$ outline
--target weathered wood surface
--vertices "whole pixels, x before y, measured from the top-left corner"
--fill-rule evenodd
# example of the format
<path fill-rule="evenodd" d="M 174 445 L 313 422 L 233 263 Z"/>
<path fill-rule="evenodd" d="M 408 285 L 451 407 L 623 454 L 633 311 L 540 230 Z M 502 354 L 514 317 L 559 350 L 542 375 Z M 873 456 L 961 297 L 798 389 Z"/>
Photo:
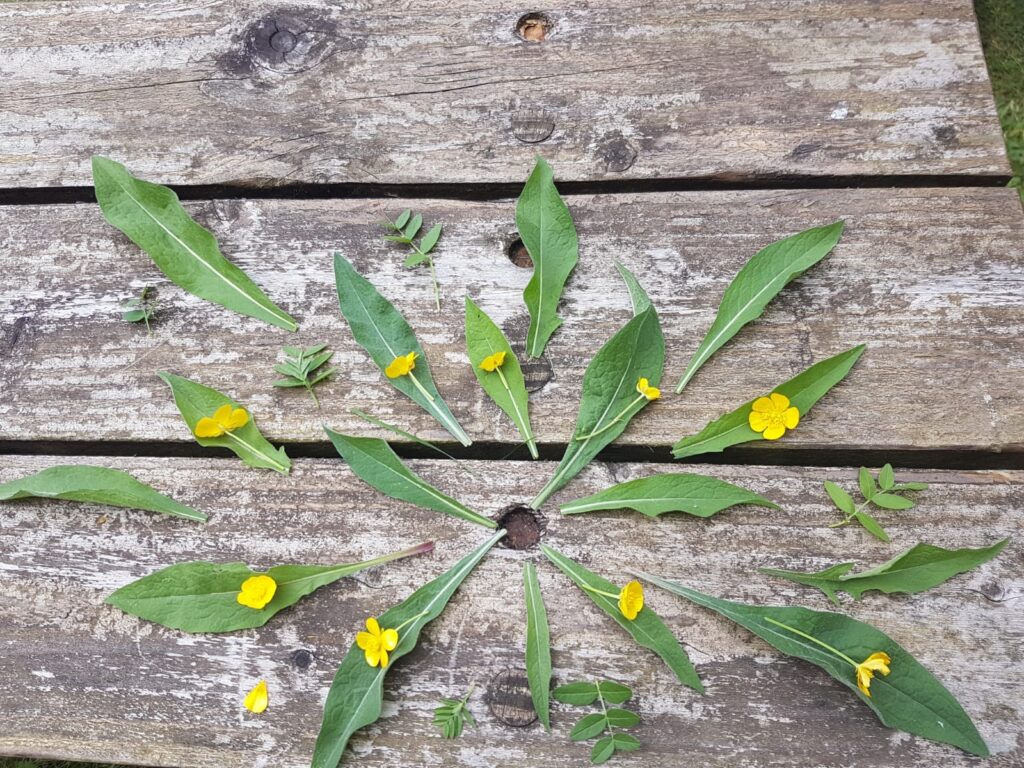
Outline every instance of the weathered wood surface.
<path fill-rule="evenodd" d="M 544 42 L 525 42 L 516 33 L 517 19 L 532 8 L 486 0 L 338 3 L 244 0 L 97 2 L 17 2 L 0 4 L 0 81 L 4 86 L 0 132 L 0 188 L 90 185 L 89 155 L 106 153 L 159 182 L 193 184 L 520 182 L 532 154 L 540 147 L 564 179 L 744 178 L 784 176 L 946 174 L 1009 175 L 970 0 L 772 0 L 768 2 L 683 0 L 570 2 L 548 12 L 552 26 Z"/>
<path fill-rule="evenodd" d="M 763 452 L 805 448 L 939 449 L 1019 452 L 1024 444 L 1024 334 L 1024 277 L 1018 256 L 1024 228 L 1013 191 L 998 189 L 928 189 L 681 193 L 569 198 L 582 243 L 580 263 L 566 290 L 562 311 L 566 321 L 549 344 L 546 361 L 531 366 L 533 422 L 540 442 L 563 443 L 572 432 L 583 371 L 597 348 L 630 317 L 628 295 L 613 265 L 619 259 L 638 275 L 661 312 L 667 342 L 666 395 L 635 420 L 619 442 L 661 448 L 697 430 L 724 411 L 768 390 L 816 361 L 865 341 L 869 348 L 851 375 L 782 441 L 751 444 Z M 444 221 L 446 231 L 436 257 L 444 310 L 435 313 L 427 269 L 405 270 L 402 251 L 382 241 L 377 219 L 401 209 L 402 201 L 223 201 L 189 204 L 191 212 L 218 235 L 224 251 L 302 323 L 295 336 L 186 295 L 163 278 L 148 257 L 108 224 L 93 205 L 8 207 L 0 210 L 6 248 L 0 254 L 0 441 L 101 440 L 192 441 L 156 371 L 167 370 L 196 378 L 247 403 L 265 432 L 276 440 L 324 443 L 321 421 L 343 431 L 373 431 L 347 410 L 356 406 L 432 439 L 447 439 L 435 421 L 389 386 L 354 341 L 337 308 L 331 253 L 338 248 L 406 314 L 424 344 L 439 389 L 476 440 L 516 444 L 513 426 L 484 395 L 467 363 L 462 328 L 463 296 L 468 293 L 521 345 L 529 322 L 520 294 L 531 272 L 512 264 L 504 253 L 514 234 L 514 202 L 415 201 L 429 222 Z M 670 392 L 711 321 L 725 287 L 751 254 L 776 238 L 843 216 L 847 232 L 831 256 L 788 287 L 764 314 L 711 359 L 680 397 Z M 284 343 L 330 342 L 340 372 L 320 389 L 324 410 L 318 414 L 303 391 L 272 389 L 273 365 Z M 145 284 L 158 284 L 160 304 L 152 335 L 120 320 L 119 303 Z"/>
<path fill-rule="evenodd" d="M 246 468 L 232 459 L 102 459 L 211 514 L 207 526 L 147 514 L 62 502 L 31 501 L 3 504 L 0 514 L 0 753 L 43 755 L 185 767 L 306 766 L 327 688 L 359 622 L 405 597 L 486 538 L 483 528 L 386 499 L 363 484 L 338 460 L 299 460 L 290 478 Z M 421 643 L 387 678 L 384 719 L 354 737 L 348 759 L 361 765 L 564 766 L 585 764 L 588 747 L 568 741 L 568 730 L 581 711 L 555 706 L 551 737 L 538 726 L 513 729 L 494 719 L 485 702 L 491 678 L 504 668 L 523 669 L 525 628 L 520 569 L 526 559 L 536 560 L 550 617 L 556 678 L 563 681 L 596 674 L 625 682 L 635 688 L 643 751 L 615 759 L 621 766 L 964 766 L 980 764 L 955 750 L 886 729 L 846 690 L 806 663 L 785 659 L 743 629 L 652 587 L 647 597 L 688 649 L 708 689 L 703 697 L 680 685 L 655 655 L 637 647 L 539 554 L 496 548 L 473 573 Z M 560 519 L 555 504 L 658 469 L 636 464 L 595 464 L 544 509 L 545 541 L 618 581 L 638 565 L 716 595 L 755 602 L 831 607 L 819 592 L 756 574 L 758 566 L 814 568 L 849 558 L 871 566 L 922 539 L 946 546 L 979 546 L 1019 532 L 1024 472 L 906 472 L 899 475 L 932 483 L 915 510 L 881 515 L 894 541 L 886 547 L 858 528 L 828 529 L 837 516 L 820 487 L 825 478 L 855 488 L 853 470 L 714 466 L 701 470 L 749 486 L 782 504 L 783 512 L 743 506 L 706 521 L 679 514 L 654 521 L 626 511 Z M 1015 542 L 996 560 L 917 597 L 870 594 L 857 604 L 845 599 L 841 611 L 879 626 L 928 665 L 963 703 L 995 755 L 984 765 L 1010 768 L 1024 762 L 1024 625 L 1021 545 Z M 436 554 L 403 561 L 323 589 L 258 630 L 218 636 L 189 636 L 139 621 L 101 603 L 113 589 L 169 564 L 190 559 L 243 560 L 259 568 L 283 562 L 333 563 L 373 556 L 424 540 L 436 540 Z M 551 463 L 471 462 L 472 476 L 450 462 L 421 461 L 413 468 L 487 515 L 528 498 L 554 468 Z M 471 705 L 481 724 L 456 742 L 445 742 L 429 721 L 437 699 L 463 692 L 474 679 L 480 684 Z M 259 719 L 240 706 L 244 692 L 260 678 L 269 680 L 272 707 Z M 2 482 L 63 460 L 8 456 L 0 472 Z"/>

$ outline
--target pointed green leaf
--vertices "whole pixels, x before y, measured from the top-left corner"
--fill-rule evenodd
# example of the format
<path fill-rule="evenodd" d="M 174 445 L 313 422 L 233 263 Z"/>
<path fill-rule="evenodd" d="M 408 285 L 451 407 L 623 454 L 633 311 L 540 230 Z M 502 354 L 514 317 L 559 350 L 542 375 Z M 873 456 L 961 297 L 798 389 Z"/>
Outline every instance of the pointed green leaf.
<path fill-rule="evenodd" d="M 898 483 L 888 490 L 897 491 L 918 491 L 927 489 L 929 487 L 927 483 L 919 482 L 908 482 L 904 483 Z"/>
<path fill-rule="evenodd" d="M 575 583 L 599 607 L 634 638 L 639 645 L 651 649 L 662 658 L 682 683 L 703 693 L 703 686 L 686 652 L 672 633 L 652 609 L 645 605 L 632 621 L 625 618 L 619 608 L 617 598 L 597 593 L 602 592 L 618 596 L 620 588 L 552 548 L 541 543 L 540 548 L 547 557 Z"/>
<path fill-rule="evenodd" d="M 843 489 L 835 483 L 831 481 L 824 481 L 824 488 L 838 509 L 843 512 L 849 515 L 853 515 L 856 510 L 856 506 L 851 496 Z"/>
<path fill-rule="evenodd" d="M 601 695 L 605 702 L 611 704 L 620 704 L 629 700 L 632 696 L 632 690 L 626 686 L 612 681 L 603 680 L 598 683 L 598 687 Z"/>
<path fill-rule="evenodd" d="M 804 572 L 763 568 L 763 573 L 821 589 L 838 606 L 837 591 L 845 591 L 858 601 L 865 592 L 875 590 L 890 594 L 898 593 L 913 594 L 928 590 L 957 575 L 973 569 L 997 556 L 1011 539 L 1007 538 L 988 547 L 975 549 L 967 548 L 952 550 L 921 543 L 881 565 L 857 574 L 850 574 L 854 563 L 842 563 L 818 572 Z"/>
<path fill-rule="evenodd" d="M 405 438 L 434 451 L 456 462 L 456 460 L 453 456 L 434 444 L 400 428 L 383 421 L 359 409 L 352 408 L 350 412 L 367 422 Z"/>
<path fill-rule="evenodd" d="M 607 726 L 607 719 L 603 713 L 593 713 L 585 716 L 574 726 L 570 733 L 570 739 L 574 741 L 578 741 L 591 739 L 603 732 Z"/>
<path fill-rule="evenodd" d="M 474 511 L 438 490 L 409 469 L 394 452 L 385 441 L 377 438 L 356 437 L 339 433 L 325 427 L 326 432 L 337 450 L 355 474 L 372 487 L 393 498 L 467 520 L 492 529 L 498 525 L 492 520 Z"/>
<path fill-rule="evenodd" d="M 615 743 L 616 750 L 621 751 L 634 751 L 640 748 L 640 741 L 633 735 L 625 733 L 615 733 L 612 737 Z"/>
<path fill-rule="evenodd" d="M 638 576 L 654 584 L 722 615 L 748 629 L 785 654 L 806 660 L 820 667 L 852 691 L 875 712 L 883 724 L 935 741 L 954 745 L 972 754 L 988 756 L 988 749 L 970 718 L 949 691 L 902 647 L 878 629 L 838 613 L 816 611 L 800 607 L 763 607 L 717 599 L 656 576 L 639 572 Z M 834 653 L 788 629 L 778 626 L 773 621 L 804 633 L 831 646 L 858 663 L 877 651 L 887 653 L 891 659 L 889 676 L 876 675 L 871 683 L 871 697 L 864 696 L 858 689 L 854 666 Z"/>
<path fill-rule="evenodd" d="M 422 225 L 422 215 L 416 214 L 405 227 L 403 233 L 404 237 L 410 240 L 414 238 L 419 231 Z"/>
<path fill-rule="evenodd" d="M 869 500 L 874 496 L 877 491 L 874 479 L 866 467 L 860 467 L 858 474 L 858 482 L 861 493 L 865 499 Z"/>
<path fill-rule="evenodd" d="M 502 330 L 467 295 L 465 314 L 465 328 L 467 352 L 474 374 L 489 397 L 509 416 L 526 443 L 532 457 L 537 460 L 539 455 L 529 418 L 528 407 L 528 396 L 520 364 Z M 505 364 L 493 371 L 485 371 L 480 366 L 484 359 L 498 352 L 505 352 Z"/>
<path fill-rule="evenodd" d="M 559 686 L 552 691 L 552 696 L 558 701 L 562 703 L 577 706 L 588 705 L 594 702 L 598 699 L 598 688 L 597 684 L 590 682 L 577 682 Z"/>
<path fill-rule="evenodd" d="M 135 310 L 130 310 L 122 313 L 122 320 L 133 323 L 141 322 L 145 320 L 148 314 L 146 310 L 139 309 Z"/>
<path fill-rule="evenodd" d="M 27 477 L 0 484 L 0 501 L 21 499 L 34 497 L 84 502 L 157 512 L 202 522 L 207 520 L 207 516 L 162 494 L 123 471 L 103 467 L 83 465 L 61 465 L 47 468 Z"/>
<path fill-rule="evenodd" d="M 429 261 L 430 257 L 428 254 L 414 253 L 408 255 L 402 265 L 407 268 L 411 268 L 417 266 L 422 263 Z"/>
<path fill-rule="evenodd" d="M 327 566 L 305 565 L 278 565 L 264 572 L 276 581 L 277 588 L 271 601 L 261 609 L 255 609 L 239 604 L 237 598 L 243 581 L 258 574 L 243 563 L 216 564 L 202 561 L 181 563 L 165 568 L 126 585 L 109 596 L 105 602 L 137 617 L 171 628 L 193 633 L 220 633 L 263 626 L 276 614 L 321 587 L 362 570 L 402 558 L 433 551 L 433 542 L 361 562 Z"/>
<path fill-rule="evenodd" d="M 788 381 L 771 390 L 787 396 L 792 405 L 798 408 L 801 419 L 805 418 L 809 411 L 827 392 L 844 378 L 864 351 L 865 346 L 861 345 L 840 354 L 817 363 Z M 729 446 L 765 438 L 749 426 L 748 419 L 754 400 L 751 400 L 733 411 L 710 423 L 697 435 L 682 439 L 673 446 L 673 456 L 678 459 L 711 452 L 720 452 Z"/>
<path fill-rule="evenodd" d="M 394 222 L 394 227 L 398 229 L 402 228 L 406 225 L 409 220 L 411 216 L 411 210 L 407 209 L 401 212 Z"/>
<path fill-rule="evenodd" d="M 640 377 L 648 378 L 651 386 L 658 386 L 663 371 L 665 351 L 663 335 L 655 308 L 650 306 L 635 316 L 600 349 L 589 364 L 583 378 L 581 401 L 574 433 L 553 476 L 530 505 L 537 510 L 555 492 L 563 486 L 606 446 L 624 431 L 631 418 L 649 403 L 635 388 Z"/>
<path fill-rule="evenodd" d="M 591 764 L 597 765 L 607 762 L 615 752 L 615 741 L 613 736 L 605 736 L 596 742 L 592 750 L 590 758 Z"/>
<path fill-rule="evenodd" d="M 453 415 L 437 390 L 432 378 L 426 357 L 411 327 L 394 306 L 340 254 L 335 254 L 335 272 L 340 308 L 351 329 L 357 343 L 364 348 L 377 365 L 388 382 L 431 414 L 462 444 L 468 446 L 472 442 Z M 413 374 L 390 379 L 384 373 L 385 369 L 396 357 L 405 355 L 414 351 L 417 355 Z M 423 391 L 414 383 L 412 375 L 422 387 Z"/>
<path fill-rule="evenodd" d="M 890 538 L 875 518 L 868 513 L 862 510 L 856 510 L 855 517 L 862 526 L 878 539 L 886 543 L 890 542 Z"/>
<path fill-rule="evenodd" d="M 229 404 L 234 408 L 242 408 L 237 402 L 220 392 L 191 380 L 164 372 L 157 373 L 170 387 L 177 407 L 195 440 L 204 447 L 223 447 L 232 451 L 248 465 L 259 468 L 269 468 L 287 475 L 290 471 L 291 463 L 283 448 L 275 448 L 260 432 L 251 413 L 248 421 L 244 426 L 217 437 L 202 438 L 195 436 L 196 424 L 204 417 L 212 417 L 220 406 Z"/>
<path fill-rule="evenodd" d="M 887 491 L 892 490 L 895 483 L 894 471 L 891 464 L 886 463 L 880 471 L 878 480 L 882 490 Z"/>
<path fill-rule="evenodd" d="M 613 727 L 620 728 L 629 728 L 637 725 L 640 721 L 640 717 L 633 711 L 617 708 L 609 708 L 607 712 L 608 723 Z"/>
<path fill-rule="evenodd" d="M 682 512 L 701 517 L 709 517 L 727 508 L 742 504 L 749 504 L 779 509 L 778 505 L 751 491 L 715 478 L 689 473 L 665 473 L 618 484 L 596 494 L 564 504 L 560 508 L 561 514 L 574 514 L 604 510 L 630 508 L 652 518 L 667 512 Z"/>
<path fill-rule="evenodd" d="M 524 585 L 527 621 L 526 664 L 527 674 L 533 705 L 538 718 L 546 731 L 550 732 L 549 699 L 550 680 L 552 670 L 550 652 L 550 637 L 546 611 L 535 567 L 532 562 L 525 562 L 524 567 Z"/>
<path fill-rule="evenodd" d="M 556 312 L 564 286 L 578 259 L 578 238 L 570 212 L 554 186 L 552 169 L 545 160 L 538 156 L 535 167 L 527 181 L 517 202 L 516 221 L 519 233 L 534 265 L 534 271 L 523 295 L 531 320 L 527 336 L 526 346 L 529 357 L 536 358 L 542 355 L 549 339 L 562 322 Z"/>
<path fill-rule="evenodd" d="M 619 262 L 616 262 L 616 267 L 627 286 L 630 296 L 634 314 L 635 315 L 639 314 L 648 308 L 651 304 L 651 300 L 633 273 Z"/>
<path fill-rule="evenodd" d="M 441 614 L 448 601 L 463 581 L 494 544 L 505 535 L 505 531 L 499 531 L 480 547 L 461 560 L 448 571 L 419 589 L 408 598 L 379 617 L 381 628 L 394 628 L 409 622 L 400 633 L 398 645 L 391 654 L 387 668 L 369 667 L 362 652 L 353 641 L 337 672 L 325 702 L 323 720 L 314 750 L 311 768 L 336 768 L 351 735 L 357 730 L 376 721 L 381 713 L 384 676 L 400 658 L 413 650 L 424 627 Z"/>
<path fill-rule="evenodd" d="M 437 243 L 442 233 L 442 224 L 438 223 L 433 226 L 421 240 L 419 244 L 419 250 L 425 254 L 429 254 L 433 249 Z"/>
<path fill-rule="evenodd" d="M 757 253 L 743 266 L 724 293 L 715 320 L 689 363 L 675 392 L 680 393 L 703 364 L 745 325 L 760 316 L 768 304 L 787 284 L 824 258 L 838 242 L 843 230 L 844 222 L 838 221 L 830 225 L 809 229 L 771 244 Z"/>
<path fill-rule="evenodd" d="M 871 503 L 884 509 L 893 510 L 904 510 L 913 508 L 915 506 L 913 501 L 891 493 L 878 493 L 870 498 Z"/>
<path fill-rule="evenodd" d="M 91 158 L 96 197 L 106 221 L 122 232 L 151 257 L 159 269 L 173 282 L 192 294 L 244 315 L 248 315 L 289 331 L 298 329 L 295 320 L 274 304 L 246 274 L 221 254 L 213 234 L 194 221 L 181 205 L 175 192 L 169 188 L 133 177 L 122 164 L 98 155 Z"/>

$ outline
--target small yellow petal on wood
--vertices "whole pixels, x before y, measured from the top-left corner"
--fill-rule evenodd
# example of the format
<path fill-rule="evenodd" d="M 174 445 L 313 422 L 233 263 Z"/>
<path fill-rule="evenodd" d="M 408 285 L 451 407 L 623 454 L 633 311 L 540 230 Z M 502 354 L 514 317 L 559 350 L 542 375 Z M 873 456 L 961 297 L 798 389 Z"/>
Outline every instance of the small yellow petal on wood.
<path fill-rule="evenodd" d="M 244 705 L 247 709 L 256 714 L 262 714 L 267 708 L 269 704 L 269 697 L 267 685 L 265 681 L 261 680 L 257 684 L 246 696 L 244 700 Z"/>

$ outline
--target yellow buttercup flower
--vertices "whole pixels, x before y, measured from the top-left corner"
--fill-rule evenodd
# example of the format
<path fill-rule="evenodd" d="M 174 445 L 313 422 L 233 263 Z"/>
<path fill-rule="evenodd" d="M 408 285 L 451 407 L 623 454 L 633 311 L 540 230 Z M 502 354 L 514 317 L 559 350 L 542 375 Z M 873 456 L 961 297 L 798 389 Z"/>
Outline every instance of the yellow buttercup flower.
<path fill-rule="evenodd" d="M 267 709 L 269 702 L 269 697 L 267 685 L 264 680 L 260 680 L 257 684 L 246 696 L 244 700 L 244 706 L 249 710 L 255 714 L 261 714 Z"/>
<path fill-rule="evenodd" d="M 871 681 L 876 673 L 886 676 L 890 675 L 890 667 L 891 659 L 884 651 L 871 654 L 864 662 L 856 665 L 856 671 L 858 687 L 866 696 L 871 697 L 870 688 Z"/>
<path fill-rule="evenodd" d="M 206 438 L 218 437 L 246 425 L 249 420 L 249 415 L 244 408 L 233 408 L 231 404 L 226 404 L 217 409 L 213 416 L 201 418 L 196 425 L 194 433 L 197 437 Z"/>
<path fill-rule="evenodd" d="M 386 629 L 382 631 L 376 618 L 370 617 L 365 622 L 367 631 L 360 631 L 356 637 L 356 644 L 364 653 L 366 661 L 371 667 L 377 667 L 386 668 L 388 664 L 388 653 L 397 647 L 399 640 L 398 630 L 391 628 Z"/>
<path fill-rule="evenodd" d="M 649 379 L 640 377 L 636 386 L 636 391 L 643 396 L 649 401 L 652 401 L 660 398 L 661 394 L 660 389 L 649 385 Z"/>
<path fill-rule="evenodd" d="M 486 357 L 481 363 L 479 367 L 483 370 L 489 372 L 493 372 L 500 368 L 503 364 L 506 356 L 506 351 L 500 351 Z"/>
<path fill-rule="evenodd" d="M 767 397 L 761 397 L 753 402 L 748 420 L 751 429 L 762 434 L 765 439 L 774 440 L 782 437 L 787 430 L 792 430 L 798 425 L 800 417 L 799 410 L 790 404 L 789 398 L 776 392 Z"/>
<path fill-rule="evenodd" d="M 277 589 L 277 582 L 267 574 L 259 574 L 247 578 L 242 584 L 236 599 L 239 604 L 257 610 L 263 609 L 273 598 Z"/>
<path fill-rule="evenodd" d="M 411 374 L 415 367 L 415 361 L 418 356 L 416 352 L 411 352 L 403 356 L 395 357 L 391 363 L 385 368 L 385 373 L 387 377 L 392 379 Z"/>
<path fill-rule="evenodd" d="M 624 617 L 631 621 L 635 620 L 637 616 L 642 609 L 644 604 L 644 597 L 642 585 L 636 580 L 627 583 L 622 589 L 620 593 L 618 602 L 620 610 Z"/>

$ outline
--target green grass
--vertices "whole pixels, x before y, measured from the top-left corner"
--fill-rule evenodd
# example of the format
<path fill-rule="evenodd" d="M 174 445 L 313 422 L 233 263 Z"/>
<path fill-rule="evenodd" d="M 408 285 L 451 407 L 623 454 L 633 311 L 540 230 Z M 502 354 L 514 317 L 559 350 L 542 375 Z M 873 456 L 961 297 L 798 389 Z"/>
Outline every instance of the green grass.
<path fill-rule="evenodd" d="M 1011 183 L 1024 191 L 1021 180 L 1024 175 L 1024 0 L 976 0 L 975 5 L 987 64 L 1006 143 L 1008 155 L 1015 178 Z"/>

